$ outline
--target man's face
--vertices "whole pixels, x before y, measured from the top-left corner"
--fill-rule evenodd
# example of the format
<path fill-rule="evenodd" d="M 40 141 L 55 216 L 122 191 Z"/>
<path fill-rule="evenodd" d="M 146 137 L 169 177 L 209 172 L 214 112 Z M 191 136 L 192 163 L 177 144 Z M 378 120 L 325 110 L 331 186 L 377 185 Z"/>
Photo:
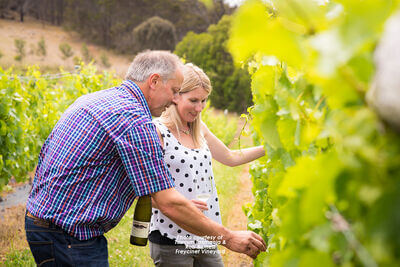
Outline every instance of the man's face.
<path fill-rule="evenodd" d="M 158 117 L 165 111 L 167 107 L 169 107 L 178 95 L 180 89 L 183 82 L 183 75 L 180 69 L 177 70 L 172 78 L 165 82 L 162 81 L 161 76 L 160 78 L 162 82 L 157 83 L 155 87 L 156 87 L 153 93 L 152 98 L 150 109 L 152 115 Z"/>

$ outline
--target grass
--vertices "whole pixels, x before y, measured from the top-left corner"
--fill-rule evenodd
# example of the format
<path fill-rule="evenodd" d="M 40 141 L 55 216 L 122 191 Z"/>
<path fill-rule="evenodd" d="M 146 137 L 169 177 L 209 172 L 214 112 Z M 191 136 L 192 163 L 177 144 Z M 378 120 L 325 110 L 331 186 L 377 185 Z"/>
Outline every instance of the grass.
<path fill-rule="evenodd" d="M 4 263 L 2 260 L 1 265 L 2 266 L 13 267 L 17 266 L 26 267 L 32 267 L 36 266 L 30 250 L 29 248 L 26 248 L 22 250 L 14 250 L 5 256 Z"/>
<path fill-rule="evenodd" d="M 213 133 L 216 136 L 226 145 L 232 144 L 231 143 L 236 134 L 238 125 L 238 117 L 233 114 L 226 114 L 211 107 L 209 107 L 210 103 L 211 102 L 207 102 L 207 106 L 202 112 L 201 117 L 204 122 L 207 126 Z"/>
<path fill-rule="evenodd" d="M 25 238 L 24 221 L 25 209 L 24 205 L 20 205 L 11 209 L 7 209 L 1 216 L 4 217 L 0 219 L 0 266 L 35 266 L 34 261 Z"/>
<path fill-rule="evenodd" d="M 233 206 L 232 203 L 234 202 L 236 193 L 239 189 L 239 177 L 241 173 L 243 168 L 242 166 L 234 167 L 229 167 L 222 164 L 214 160 L 213 161 L 213 170 L 217 188 L 219 202 L 221 211 L 222 221 L 223 225 L 226 225 L 228 215 L 230 211 Z"/>
<path fill-rule="evenodd" d="M 105 235 L 108 241 L 109 259 L 110 266 L 133 266 L 137 267 L 146 266 L 152 266 L 154 265 L 149 253 L 149 249 L 148 245 L 144 247 L 135 246 L 131 245 L 129 240 L 131 231 L 133 215 L 134 208 L 136 201 L 122 219 L 119 224 Z"/>
<path fill-rule="evenodd" d="M 8 217 L 0 220 L 0 248 L 1 246 L 0 255 L 1 261 L 0 266 L 36 266 L 25 239 L 25 231 L 23 230 L 24 206 L 15 211 L 11 212 Z M 105 235 L 108 241 L 109 259 L 110 266 L 154 266 L 149 254 L 149 246 L 143 247 L 134 246 L 129 243 L 134 208 L 134 204 L 125 215 L 117 226 Z M 228 215 L 233 207 L 232 203 L 235 201 L 235 196 L 239 189 L 239 179 L 244 167 L 240 166 L 232 168 L 219 163 L 213 160 L 213 169 L 218 191 L 223 224 L 226 224 Z M 237 148 L 237 143 L 232 147 Z M 16 243 L 15 244 L 15 240 L 20 240 Z"/>

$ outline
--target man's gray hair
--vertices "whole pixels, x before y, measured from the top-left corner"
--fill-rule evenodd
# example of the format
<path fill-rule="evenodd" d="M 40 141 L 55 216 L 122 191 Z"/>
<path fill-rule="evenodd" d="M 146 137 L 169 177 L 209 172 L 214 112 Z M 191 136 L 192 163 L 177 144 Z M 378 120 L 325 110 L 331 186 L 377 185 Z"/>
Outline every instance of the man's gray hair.
<path fill-rule="evenodd" d="M 167 51 L 154 50 L 152 51 L 147 50 L 136 55 L 128 70 L 126 74 L 125 79 L 130 80 L 137 82 L 143 82 L 151 75 L 155 73 L 159 74 L 162 78 L 164 83 L 168 80 L 172 78 L 178 68 L 184 65 L 179 58 L 179 57 Z"/>

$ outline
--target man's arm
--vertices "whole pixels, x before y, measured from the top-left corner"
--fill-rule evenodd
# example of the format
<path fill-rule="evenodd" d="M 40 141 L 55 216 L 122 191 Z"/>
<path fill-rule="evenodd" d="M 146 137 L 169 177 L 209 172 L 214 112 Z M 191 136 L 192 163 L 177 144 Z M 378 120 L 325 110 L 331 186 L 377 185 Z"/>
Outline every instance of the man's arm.
<path fill-rule="evenodd" d="M 259 253 L 266 250 L 266 245 L 263 239 L 258 235 L 250 231 L 232 231 L 208 218 L 196 208 L 194 204 L 173 188 L 152 193 L 152 197 L 159 210 L 185 230 L 199 236 L 211 236 L 215 237 L 219 236 L 223 237 L 221 241 L 226 241 L 223 245 L 229 249 L 237 252 L 244 253 L 253 258 L 256 258 Z"/>

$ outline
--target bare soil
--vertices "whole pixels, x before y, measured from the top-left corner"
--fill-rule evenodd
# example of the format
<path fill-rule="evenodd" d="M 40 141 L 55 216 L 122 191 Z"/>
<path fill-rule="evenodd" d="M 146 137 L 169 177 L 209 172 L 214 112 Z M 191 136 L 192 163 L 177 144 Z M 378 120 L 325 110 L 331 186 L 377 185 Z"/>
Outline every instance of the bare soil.
<path fill-rule="evenodd" d="M 114 71 L 119 77 L 123 78 L 128 68 L 133 56 L 116 54 L 99 46 L 88 43 L 80 37 L 77 33 L 70 31 L 66 31 L 59 27 L 40 22 L 31 18 L 27 17 L 24 23 L 18 21 L 10 20 L 0 19 L 0 51 L 2 55 L 0 58 L 0 66 L 7 68 L 12 66 L 21 67 L 28 65 L 37 65 L 44 69 L 56 70 L 61 66 L 66 70 L 72 70 L 74 67 L 73 57 L 77 56 L 82 58 L 81 49 L 83 44 L 85 43 L 90 53 L 95 60 L 97 69 L 102 70 Z M 17 50 L 14 43 L 16 39 L 21 39 L 25 41 L 25 51 L 26 55 L 20 63 L 13 58 L 17 55 Z M 59 48 L 60 43 L 68 43 L 72 48 L 74 55 L 67 59 L 63 59 L 63 55 Z M 43 38 L 46 46 L 46 56 L 40 56 L 36 53 L 39 41 Z M 106 55 L 111 66 L 107 68 L 101 62 L 101 57 L 102 53 Z"/>
<path fill-rule="evenodd" d="M 254 198 L 251 192 L 252 183 L 249 177 L 249 164 L 243 170 L 241 174 L 240 179 L 239 191 L 236 195 L 236 198 L 230 213 L 228 216 L 228 219 L 226 227 L 232 230 L 243 230 L 247 229 L 247 218 L 242 210 L 242 206 L 246 203 L 253 202 Z M 226 249 L 223 256 L 223 260 L 226 267 L 246 267 L 253 266 L 253 260 L 249 257 L 243 254 L 236 253 Z"/>
<path fill-rule="evenodd" d="M 28 244 L 25 237 L 24 223 L 25 211 L 25 204 L 19 204 L 21 205 L 14 206 L 10 208 L 6 208 L 1 214 L 0 223 L 0 262 L 3 262 L 6 254 L 13 250 L 22 250 L 28 247 Z"/>

